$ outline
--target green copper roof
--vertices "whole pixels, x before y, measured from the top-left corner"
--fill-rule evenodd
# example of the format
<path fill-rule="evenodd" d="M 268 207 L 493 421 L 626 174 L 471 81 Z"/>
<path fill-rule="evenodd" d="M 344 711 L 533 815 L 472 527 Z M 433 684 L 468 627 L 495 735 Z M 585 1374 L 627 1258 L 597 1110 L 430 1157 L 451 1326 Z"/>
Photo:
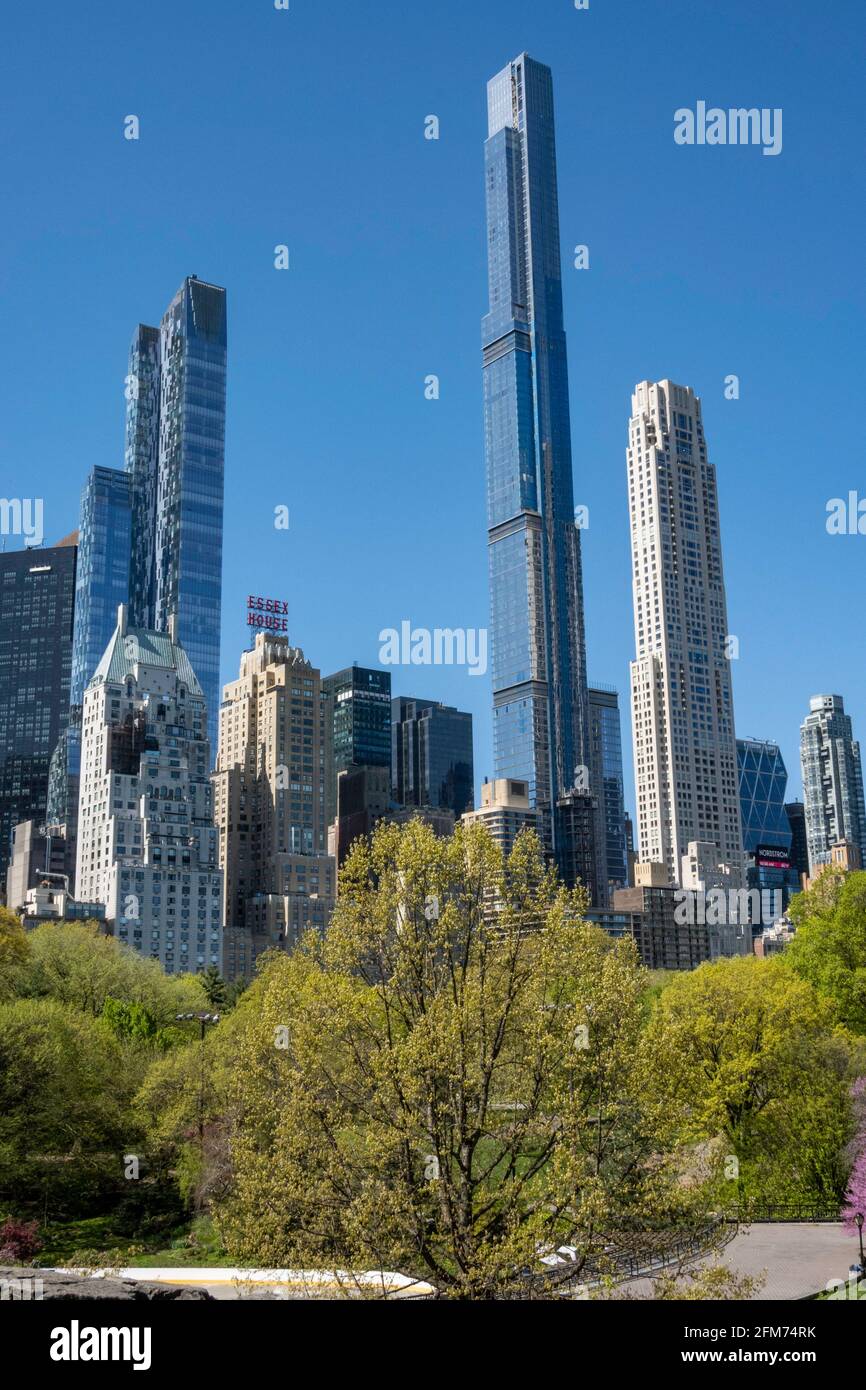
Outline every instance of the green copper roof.
<path fill-rule="evenodd" d="M 123 635 L 116 629 L 102 658 L 89 684 L 124 681 L 129 674 L 134 674 L 136 665 L 170 669 L 176 669 L 178 678 L 192 695 L 202 696 L 203 692 L 185 650 L 166 633 L 137 628 L 128 628 Z"/>

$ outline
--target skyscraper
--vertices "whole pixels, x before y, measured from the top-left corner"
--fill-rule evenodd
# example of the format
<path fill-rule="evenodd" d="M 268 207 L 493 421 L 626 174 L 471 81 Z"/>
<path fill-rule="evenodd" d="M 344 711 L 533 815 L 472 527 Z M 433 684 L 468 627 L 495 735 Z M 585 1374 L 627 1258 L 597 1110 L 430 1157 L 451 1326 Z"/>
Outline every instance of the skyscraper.
<path fill-rule="evenodd" d="M 495 780 L 525 781 L 531 804 L 541 812 L 543 835 L 549 849 L 557 849 L 556 805 L 589 766 L 585 649 L 580 544 L 575 522 L 566 348 L 563 318 L 552 79 L 550 70 L 523 53 L 488 83 L 488 138 L 485 145 L 489 310 L 483 322 L 483 365 L 489 573 L 491 605 Z M 572 856 L 559 855 L 562 867 Z"/>
<path fill-rule="evenodd" d="M 187 655 L 176 636 L 176 618 L 171 618 L 168 634 L 128 626 L 125 606 L 120 606 L 117 627 L 84 693 L 76 881 L 78 898 L 103 903 L 116 937 L 141 953 L 161 961 L 167 973 L 202 970 L 222 963 L 222 874 L 218 866 L 205 705 L 202 690 Z"/>
<path fill-rule="evenodd" d="M 132 512 L 132 548 L 130 582 L 130 620 L 133 625 L 164 632 L 173 613 L 178 617 L 177 631 L 202 688 L 207 705 L 211 748 L 216 748 L 219 696 L 220 609 L 221 604 L 226 366 L 226 290 L 188 276 L 174 296 L 158 329 L 139 324 L 131 345 L 127 383 L 126 468 L 130 476 Z"/>
<path fill-rule="evenodd" d="M 628 878 L 621 729 L 618 692 L 608 687 L 591 687 L 588 692 L 590 744 L 590 785 L 598 797 L 601 816 L 600 837 L 603 851 L 608 900 L 614 891 L 627 886 Z"/>
<path fill-rule="evenodd" d="M 809 872 L 808 843 L 806 831 L 805 808 L 802 802 L 798 801 L 785 804 L 786 817 L 791 831 L 791 852 L 792 866 L 797 875 L 798 883 L 802 882 L 803 875 L 808 876 Z"/>
<path fill-rule="evenodd" d="M 253 649 L 242 654 L 239 679 L 226 685 L 220 716 L 220 743 L 214 777 L 215 815 L 219 830 L 219 861 L 225 872 L 225 971 L 228 978 L 252 977 L 257 955 L 272 947 L 291 948 L 309 927 L 323 931 L 329 919 L 336 891 L 336 865 L 327 852 L 324 797 L 326 727 L 319 672 L 285 636 L 257 633 Z"/>
<path fill-rule="evenodd" d="M 52 755 L 45 820 L 47 825 L 61 828 L 67 843 L 70 871 L 74 876 L 81 748 L 81 717 L 84 691 L 106 648 L 116 624 L 118 607 L 128 602 L 131 534 L 130 478 L 126 473 L 103 467 L 93 467 L 81 495 L 72 656 L 69 721 Z"/>
<path fill-rule="evenodd" d="M 810 699 L 810 711 L 801 727 L 801 760 L 809 866 L 812 877 L 821 866 L 831 862 L 831 848 L 836 843 L 847 840 L 859 850 L 862 862 L 866 862 L 866 807 L 864 803 L 864 785 L 859 742 L 854 740 L 851 717 L 845 713 L 843 697 L 839 695 L 818 695 Z"/>
<path fill-rule="evenodd" d="M 633 396 L 627 457 L 632 550 L 636 658 L 631 664 L 632 707 L 637 809 L 642 860 L 665 864 L 671 884 L 682 883 L 682 861 L 691 842 L 714 846 L 719 863 L 729 867 L 731 887 L 742 887 L 743 855 L 728 625 L 722 560 L 715 467 L 708 460 L 699 399 L 690 388 L 667 381 L 638 383 Z"/>
<path fill-rule="evenodd" d="M 116 626 L 118 607 L 128 601 L 132 533 L 130 476 L 122 471 L 95 466 L 88 476 L 81 498 L 70 704 L 80 710 L 85 689 L 102 657 Z"/>
<path fill-rule="evenodd" d="M 737 739 L 737 749 L 744 850 L 748 861 L 747 869 L 748 887 L 781 891 L 785 908 L 791 894 L 799 891 L 798 877 L 792 858 L 792 833 L 785 807 L 787 772 L 780 748 L 776 743 L 767 740 Z"/>
<path fill-rule="evenodd" d="M 11 854 L 13 827 L 31 819 L 41 827 L 45 822 L 50 760 L 69 718 L 77 545 L 76 535 L 49 549 L 36 548 L 0 554 L 0 884 L 4 884 Z"/>
<path fill-rule="evenodd" d="M 473 806 L 474 773 L 473 768 L 472 715 L 437 702 L 409 697 L 396 697 L 391 701 L 392 735 L 392 786 L 395 800 L 403 807 L 438 807 L 451 809 L 456 819 Z"/>
<path fill-rule="evenodd" d="M 391 768 L 391 674 L 386 670 L 364 668 L 354 665 L 322 679 L 321 688 L 326 708 L 325 797 L 326 820 L 329 826 L 335 819 L 337 811 L 337 780 L 340 772 L 352 767 Z"/>

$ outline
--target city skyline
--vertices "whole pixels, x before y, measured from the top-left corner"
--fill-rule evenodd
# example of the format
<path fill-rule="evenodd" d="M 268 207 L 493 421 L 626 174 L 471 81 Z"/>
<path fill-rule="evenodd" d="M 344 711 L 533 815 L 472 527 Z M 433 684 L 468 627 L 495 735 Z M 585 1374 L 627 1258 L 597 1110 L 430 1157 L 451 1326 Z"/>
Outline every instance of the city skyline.
<path fill-rule="evenodd" d="M 460 80 L 460 103 L 443 108 L 443 129 L 439 143 L 423 143 L 423 116 L 435 107 L 441 85 L 425 96 L 423 113 L 404 91 L 399 109 L 407 119 L 417 114 L 419 124 L 398 137 L 400 164 L 421 163 L 414 187 L 429 190 L 423 206 L 429 214 L 429 193 L 439 191 L 446 169 L 423 159 L 447 154 L 448 199 L 436 226 L 456 230 L 458 208 L 469 235 L 468 247 L 462 238 L 452 269 L 459 269 L 458 283 L 472 287 L 470 313 L 460 315 L 460 351 L 456 358 L 446 358 L 441 401 L 425 403 L 421 383 L 425 372 L 442 366 L 442 344 L 434 331 L 427 354 L 417 334 L 412 340 L 412 362 L 418 362 L 418 378 L 407 368 L 401 378 L 408 399 L 403 403 L 399 391 L 395 398 L 398 417 L 405 427 L 409 417 L 416 422 L 413 437 L 426 434 L 432 418 L 434 446 L 443 428 L 450 436 L 455 421 L 447 400 L 457 384 L 466 401 L 466 463 L 459 479 L 467 517 L 459 516 L 454 521 L 462 569 L 459 596 L 444 567 L 438 567 L 434 596 L 425 598 L 430 624 L 445 621 L 486 626 L 486 577 L 472 547 L 484 514 L 476 463 L 479 456 L 478 399 L 472 362 L 478 312 L 483 312 L 483 208 L 478 186 L 480 166 L 476 152 L 484 129 L 479 89 L 505 58 L 525 47 L 542 59 L 554 55 L 558 111 L 567 135 L 559 140 L 560 192 L 563 203 L 563 252 L 567 264 L 569 247 L 579 240 L 590 243 L 590 273 L 571 271 L 566 294 L 566 325 L 574 345 L 574 322 L 607 323 L 602 353 L 607 381 L 599 397 L 597 368 L 582 349 L 573 372 L 572 395 L 576 457 L 588 450 L 592 465 L 583 472 L 588 492 L 591 522 L 584 536 L 589 680 L 617 686 L 622 699 L 627 691 L 627 663 L 631 643 L 629 609 L 622 601 L 627 582 L 625 491 L 621 474 L 621 409 L 636 374 L 612 369 L 610 344 L 620 307 L 611 277 L 614 261 L 628 246 L 621 238 L 608 243 L 585 229 L 587 215 L 576 199 L 577 190 L 600 174 L 598 146 L 604 143 L 609 160 L 621 158 L 624 125 L 610 109 L 611 140 L 605 144 L 574 81 L 576 71 L 585 79 L 584 39 L 577 28 L 588 17 L 569 15 L 556 22 L 530 18 L 507 5 L 501 11 L 502 26 L 493 38 L 469 25 L 471 45 L 462 63 L 470 76 Z M 223 611 L 223 655 L 220 686 L 232 678 L 240 645 L 246 591 L 267 588 L 264 579 L 278 564 L 294 594 L 290 624 L 291 638 L 312 652 L 323 670 L 333 670 L 353 658 L 364 664 L 376 665 L 376 633 L 385 621 L 402 619 L 405 610 L 424 619 L 413 599 L 419 592 L 418 579 L 406 572 L 406 603 L 394 614 L 382 583 L 377 584 L 376 622 L 359 617 L 361 604 L 370 600 L 370 579 L 359 577 L 358 590 L 338 611 L 343 624 L 339 633 L 329 615 L 328 580 L 318 589 L 302 577 L 314 573 L 314 553 L 328 524 L 344 526 L 332 479 L 328 487 L 330 511 L 321 506 L 323 481 L 299 467 L 314 414 L 292 388 L 293 414 L 272 415 L 271 444 L 261 465 L 249 461 L 249 439 L 254 459 L 261 430 L 250 430 L 250 412 L 257 397 L 249 388 L 255 378 L 246 364 L 254 324 L 264 329 L 261 354 L 252 354 L 256 369 L 273 387 L 284 379 L 275 364 L 281 359 L 275 344 L 284 343 L 288 299 L 270 315 L 252 291 L 258 286 L 284 296 L 271 254 L 278 241 L 289 240 L 293 254 L 291 270 L 285 278 L 290 283 L 292 300 L 324 285 L 325 261 L 311 261 L 300 221 L 303 205 L 298 205 L 293 227 L 269 237 L 262 280 L 250 279 L 249 241 L 234 221 L 229 238 L 216 237 L 216 255 L 201 253 L 211 247 L 213 232 L 205 238 L 193 215 L 179 239 L 164 239 L 156 256 L 139 258 L 128 280 L 115 276 L 115 300 L 101 311 L 120 326 L 108 333 L 102 328 L 93 354 L 101 402 L 96 406 L 96 386 L 85 390 L 71 419 L 77 431 L 80 468 L 70 466 L 68 451 L 45 487 L 47 499 L 46 540 L 54 540 L 75 525 L 76 506 L 64 504 L 64 494 L 76 497 L 90 463 L 121 467 L 116 426 L 124 403 L 117 368 L 130 328 L 146 302 L 165 303 L 167 290 L 192 268 L 229 286 L 244 320 L 232 356 L 245 374 L 232 390 L 234 449 L 230 444 L 228 463 L 231 492 L 226 531 L 227 561 Z M 722 328 L 725 347 L 708 356 L 706 343 L 696 338 L 671 352 L 675 327 L 689 316 L 681 309 L 672 312 L 671 328 L 659 324 L 647 365 L 654 379 L 668 371 L 693 385 L 703 401 L 707 426 L 720 467 L 720 499 L 726 554 L 732 626 L 742 637 L 742 657 L 733 670 L 738 733 L 779 740 L 791 777 L 790 795 L 798 794 L 798 729 L 805 703 L 816 690 L 841 690 L 856 723 L 864 706 L 863 677 L 847 657 L 835 614 L 822 615 L 820 632 L 826 635 L 826 647 L 802 653 L 803 672 L 792 692 L 781 676 L 783 653 L 795 640 L 801 622 L 819 629 L 813 602 L 799 590 L 797 604 L 790 601 L 787 587 L 778 600 L 774 628 L 779 650 L 768 652 L 759 637 L 767 628 L 758 621 L 758 608 L 748 592 L 752 573 L 765 582 L 798 582 L 787 549 L 806 539 L 806 522 L 821 535 L 809 534 L 812 547 L 832 546 L 826 561 L 839 566 L 840 582 L 858 587 L 858 578 L 851 569 L 859 553 L 855 538 L 831 538 L 823 532 L 824 497 L 848 494 L 844 469 L 837 482 L 822 482 L 820 492 L 781 488 L 782 477 L 787 478 L 792 448 L 782 403 L 791 396 L 781 396 L 771 364 L 761 365 L 761 374 L 742 372 L 743 392 L 738 402 L 724 400 L 722 360 L 737 342 L 748 356 L 765 332 L 751 315 L 735 325 L 717 303 L 711 322 Z M 771 178 L 775 192 L 791 188 L 780 173 L 804 148 L 814 163 L 817 153 L 816 136 L 800 128 L 786 98 L 786 144 L 780 159 L 751 161 L 748 151 L 703 152 L 717 161 L 710 169 L 699 161 L 698 152 L 674 147 L 667 110 L 653 109 L 652 149 L 699 187 L 707 179 L 745 190 Z M 462 674 L 434 667 L 425 672 L 424 686 L 430 697 L 472 712 L 476 736 L 476 779 L 495 775 L 489 734 L 488 689 L 478 690 Z M 762 263 L 766 294 L 757 286 L 762 311 L 774 321 L 773 286 L 780 282 L 794 249 L 773 241 L 776 269 Z M 662 281 L 672 272 L 674 250 L 680 258 L 695 242 L 681 237 L 671 249 L 655 241 L 652 255 Z M 447 276 L 431 275 L 429 265 L 413 263 L 409 276 L 406 261 L 399 261 L 404 283 L 411 283 L 426 297 L 425 282 L 434 280 L 439 295 Z M 277 461 L 290 427 L 292 440 L 300 430 L 301 443 L 290 447 L 297 464 L 290 488 L 281 487 Z M 619 205 L 614 189 L 608 188 L 594 200 L 592 219 L 605 215 L 606 237 L 613 231 L 611 219 Z M 769 551 L 763 540 L 762 507 L 774 509 L 773 533 L 788 541 L 781 553 Z M 717 82 L 725 70 L 726 47 L 722 38 L 718 59 L 696 70 L 694 81 Z M 373 252 L 368 234 L 363 232 L 349 275 L 362 275 Z M 286 536 L 272 530 L 273 507 L 283 502 L 292 509 L 292 528 Z M 362 404 L 354 374 L 340 382 L 348 413 Z M 624 737 L 626 808 L 635 814 L 628 734 Z M 696 263 L 687 257 L 682 273 L 698 294 L 706 296 L 706 267 L 700 268 L 704 289 L 698 287 Z M 770 36 L 757 18 L 755 71 L 747 64 L 746 75 L 757 84 L 757 57 Z M 395 694 L 418 685 L 416 672 L 393 671 Z M 127 202 L 135 197 L 125 179 L 131 176 L 112 164 L 107 177 L 119 185 Z M 143 113 L 142 141 L 133 150 L 123 144 L 122 151 L 150 161 L 147 123 Z M 724 222 L 709 238 L 708 255 L 718 254 L 731 227 Z M 826 277 L 831 301 L 837 272 L 828 264 L 814 269 L 819 284 Z M 777 443 L 768 446 L 762 421 L 772 415 L 780 428 Z M 330 255 L 328 273 L 344 289 L 347 269 Z M 112 371 L 99 375 L 100 349 L 107 342 L 111 349 Z M 378 397 L 369 376 L 361 369 L 368 408 L 374 408 Z M 41 427 L 17 450 L 22 457 L 36 448 L 45 430 Z M 216 158 L 217 147 L 227 149 L 222 134 L 202 152 L 204 161 Z M 642 314 L 654 303 L 652 287 L 640 288 Z M 762 222 L 767 247 L 770 229 L 778 233 L 776 214 Z M 304 184 L 314 209 L 319 195 L 314 178 Z M 85 441 L 94 436 L 106 442 L 94 457 Z M 33 454 L 30 469 L 46 472 L 45 457 Z M 620 400 L 616 412 L 602 407 L 612 391 Z M 599 455 L 599 430 L 615 443 Z M 790 381 L 792 347 L 785 345 L 785 375 Z M 623 42 L 638 43 L 641 21 L 635 7 L 635 34 Z M 594 34 L 604 33 L 605 16 L 593 16 Z M 736 256 L 736 242 L 732 243 L 738 276 L 751 274 Z M 789 54 L 786 82 L 792 78 L 798 59 Z M 364 459 L 366 446 L 359 439 L 352 457 Z M 760 100 L 772 106 L 783 99 L 772 92 Z M 337 38 L 338 53 L 351 37 L 351 23 L 346 35 Z M 770 446 L 777 462 L 775 484 L 773 462 L 762 451 Z M 212 9 L 219 38 L 221 6 Z M 683 370 L 675 374 L 676 357 L 688 359 Z M 361 499 L 360 520 L 370 519 L 366 503 Z M 246 545 L 252 519 L 255 547 Z M 810 499 L 811 518 L 804 517 L 804 499 Z M 363 550 L 359 531 L 354 531 L 358 555 Z M 673 213 L 662 224 L 675 231 Z M 758 456 L 764 464 L 763 474 L 753 467 Z M 819 352 L 816 357 L 829 362 L 833 355 Z M 116 404 L 112 421 L 110 402 L 112 390 Z M 690 51 L 683 37 L 680 56 Z M 831 423 L 831 442 L 840 424 Z M 360 501 L 353 491 L 352 514 Z M 796 312 L 810 314 L 797 300 Z M 425 336 L 433 322 L 426 313 Z M 419 441 L 423 459 L 429 444 Z M 787 454 L 784 473 L 780 472 L 783 452 Z M 447 423 L 431 413 L 441 409 Z M 85 414 L 87 399 L 93 399 L 93 408 Z M 331 254 L 336 248 L 330 241 L 324 249 Z M 611 603 L 618 620 L 610 621 Z M 818 28 L 811 37 L 820 45 Z M 334 157 L 339 168 L 341 156 L 338 149 Z M 293 372 L 298 360 L 290 353 Z M 601 506 L 595 501 L 601 487 Z M 308 332 L 315 326 L 307 317 Z M 790 514 L 794 504 L 801 513 Z M 49 280 L 56 273 L 48 266 Z"/>

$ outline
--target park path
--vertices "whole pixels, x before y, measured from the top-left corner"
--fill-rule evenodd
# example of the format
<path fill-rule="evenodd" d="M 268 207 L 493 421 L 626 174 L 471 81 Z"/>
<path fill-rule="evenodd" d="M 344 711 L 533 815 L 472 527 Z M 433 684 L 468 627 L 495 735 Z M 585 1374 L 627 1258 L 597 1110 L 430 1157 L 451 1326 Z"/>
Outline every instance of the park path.
<path fill-rule="evenodd" d="M 695 1262 L 697 1267 L 717 1261 L 736 1274 L 763 1278 L 763 1285 L 752 1297 L 758 1300 L 798 1300 L 824 1289 L 830 1280 L 847 1280 L 849 1266 L 859 1258 L 857 1237 L 846 1232 L 841 1223 L 758 1223 L 742 1228 L 715 1260 Z M 647 1279 L 639 1279 L 617 1286 L 614 1296 L 628 1295 L 647 1298 L 652 1295 L 652 1282 Z"/>

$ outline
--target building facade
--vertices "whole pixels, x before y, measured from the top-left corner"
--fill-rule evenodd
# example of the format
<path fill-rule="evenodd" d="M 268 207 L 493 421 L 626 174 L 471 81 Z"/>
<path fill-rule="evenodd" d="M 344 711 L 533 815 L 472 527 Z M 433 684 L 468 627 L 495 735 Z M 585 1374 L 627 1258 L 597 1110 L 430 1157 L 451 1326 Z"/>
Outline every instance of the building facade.
<path fill-rule="evenodd" d="M 742 883 L 744 866 L 730 658 L 733 653 L 728 626 L 715 467 L 708 461 L 700 401 L 691 389 L 666 381 L 639 383 L 633 395 L 627 462 L 632 551 L 636 659 L 631 664 L 633 739 L 641 859 L 665 864 L 671 885 L 681 883 L 682 863 L 690 842 L 714 842 L 719 862 L 728 866 L 735 887 Z"/>
<path fill-rule="evenodd" d="M 51 761 L 45 823 L 54 828 L 54 840 L 64 839 L 71 873 L 74 878 L 81 750 L 81 722 L 84 690 L 95 671 L 114 630 L 119 606 L 128 602 L 131 536 L 131 495 L 129 474 L 104 467 L 93 467 L 81 495 L 72 656 L 69 721 L 56 746 Z"/>
<path fill-rule="evenodd" d="M 391 761 L 393 796 L 398 805 L 409 808 L 431 807 L 449 809 L 457 819 L 474 805 L 474 780 L 472 715 L 437 702 L 408 697 L 395 697 L 391 703 L 392 756 Z"/>
<path fill-rule="evenodd" d="M 558 855 L 557 802 L 576 785 L 589 762 L 587 692 L 580 540 L 575 518 L 566 347 L 563 319 L 553 97 L 551 71 L 523 53 L 488 82 L 488 136 L 485 146 L 489 311 L 483 321 L 483 378 L 494 723 L 494 775 L 497 782 L 526 783 L 531 805 L 539 810 L 545 846 Z M 559 855 L 561 868 L 570 855 Z"/>
<path fill-rule="evenodd" d="M 370 835 L 376 827 L 393 810 L 390 769 L 367 764 L 341 768 L 337 781 L 337 810 L 334 831 L 334 851 L 338 867 L 342 867 L 353 844 L 359 838 Z"/>
<path fill-rule="evenodd" d="M 140 953 L 160 961 L 167 973 L 200 972 L 212 965 L 222 969 L 222 874 L 218 862 L 205 699 L 187 653 L 177 639 L 175 617 L 167 634 L 129 626 L 126 607 L 121 606 L 114 635 L 84 693 L 76 881 L 78 900 L 105 904 L 105 916 L 115 935 Z"/>
<path fill-rule="evenodd" d="M 73 537 L 55 547 L 0 553 L 0 884 L 4 884 L 11 857 L 14 827 L 26 821 L 45 824 L 51 758 L 69 720 L 76 570 L 78 548 Z"/>
<path fill-rule="evenodd" d="M 47 875 L 59 880 L 66 877 L 68 887 L 74 875 L 74 864 L 71 872 L 67 861 L 65 840 L 46 833 L 45 826 L 34 821 L 26 821 L 15 826 L 13 830 L 13 846 L 6 881 L 6 905 L 12 911 L 20 913 L 24 908 L 28 892 L 39 885 Z"/>
<path fill-rule="evenodd" d="M 604 887 L 608 904 L 613 892 L 628 884 L 628 869 L 621 728 L 618 693 L 611 688 L 595 686 L 588 689 L 590 748 L 590 785 L 598 800 L 601 817 L 599 838 L 602 846 Z"/>
<path fill-rule="evenodd" d="M 792 854 L 792 834 L 785 808 L 787 772 L 779 745 L 770 741 L 738 738 L 737 745 L 743 842 L 747 863 L 747 887 L 781 891 L 783 908 L 787 907 L 790 897 L 799 890 L 799 878 Z"/>
<path fill-rule="evenodd" d="M 214 782 L 215 817 L 219 832 L 219 862 L 225 873 L 225 936 L 224 967 L 227 978 L 251 978 L 258 954 L 270 948 L 291 949 L 307 929 L 325 930 L 336 894 L 336 862 L 327 852 L 327 831 L 324 806 L 327 704 L 322 698 L 320 673 L 286 637 L 258 632 L 252 650 L 242 653 L 239 679 L 226 685 L 220 716 L 220 738 Z"/>
<path fill-rule="evenodd" d="M 85 690 L 101 659 L 116 627 L 118 608 L 128 602 L 132 537 L 131 478 L 126 472 L 104 467 L 93 467 L 81 494 L 72 669 L 70 699 L 72 707 L 80 712 Z"/>
<path fill-rule="evenodd" d="M 159 329 L 139 324 L 131 345 L 127 380 L 126 469 L 129 475 L 132 512 L 132 542 L 129 601 L 131 624 L 166 632 L 171 615 L 178 616 L 177 631 L 202 688 L 207 705 L 211 746 L 216 747 L 220 689 L 219 676 L 227 339 L 225 289 L 188 276 L 164 313 Z"/>
<path fill-rule="evenodd" d="M 604 822 L 604 813 L 599 796 L 589 789 L 573 789 L 559 798 L 556 809 L 560 831 L 557 861 L 563 881 L 570 887 L 581 886 L 587 890 L 590 905 L 599 910 L 610 906 L 604 836 L 601 832 Z"/>
<path fill-rule="evenodd" d="M 391 769 L 391 676 L 389 671 L 365 668 L 354 665 L 322 679 L 322 693 L 327 712 L 326 749 L 325 803 L 327 823 L 335 821 L 337 811 L 337 780 L 341 772 L 353 767 L 370 766 Z"/>
<path fill-rule="evenodd" d="M 860 745 L 854 738 L 851 717 L 845 713 L 843 697 L 839 695 L 817 695 L 810 700 L 810 711 L 801 727 L 801 765 L 804 794 L 805 822 L 810 875 L 814 877 L 818 869 L 831 861 L 831 848 L 838 842 L 849 841 L 858 849 L 862 860 L 866 863 L 866 811 Z"/>
<path fill-rule="evenodd" d="M 463 825 L 481 823 L 501 849 L 505 857 L 509 856 L 520 833 L 525 830 L 531 830 L 540 836 L 542 832 L 542 814 L 533 804 L 528 782 L 508 779 L 497 779 L 493 781 L 485 781 L 481 789 L 481 807 L 463 814 Z"/>
<path fill-rule="evenodd" d="M 806 831 L 805 808 L 802 802 L 798 801 L 785 804 L 786 817 L 791 831 L 791 851 L 792 865 L 798 875 L 798 882 L 802 884 L 804 876 L 809 877 L 808 843 Z"/>

